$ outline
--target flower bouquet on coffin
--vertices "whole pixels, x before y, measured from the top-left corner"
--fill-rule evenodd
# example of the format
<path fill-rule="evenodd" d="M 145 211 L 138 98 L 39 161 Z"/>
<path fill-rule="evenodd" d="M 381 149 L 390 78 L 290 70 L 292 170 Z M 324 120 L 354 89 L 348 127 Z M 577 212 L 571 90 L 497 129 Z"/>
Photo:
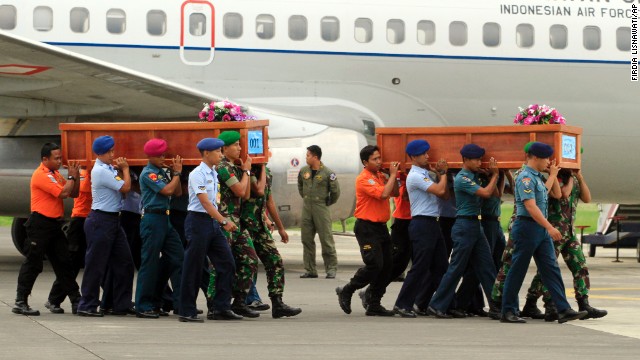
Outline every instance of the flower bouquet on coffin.
<path fill-rule="evenodd" d="M 204 107 L 200 113 L 199 111 L 199 118 L 204 121 L 211 122 L 245 121 L 250 120 L 254 120 L 257 118 L 248 115 L 243 111 L 242 107 L 227 100 L 220 101 L 212 101 L 209 103 L 203 103 Z"/>
<path fill-rule="evenodd" d="M 553 124 L 566 124 L 565 118 L 554 108 L 544 105 L 533 104 L 525 108 L 519 107 L 519 111 L 514 120 L 514 124 L 519 125 Z"/>

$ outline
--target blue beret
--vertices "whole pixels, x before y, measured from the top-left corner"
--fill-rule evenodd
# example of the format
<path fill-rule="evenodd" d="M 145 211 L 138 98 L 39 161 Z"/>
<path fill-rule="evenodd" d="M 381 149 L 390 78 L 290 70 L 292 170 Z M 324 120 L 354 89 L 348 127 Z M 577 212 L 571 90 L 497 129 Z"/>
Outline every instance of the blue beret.
<path fill-rule="evenodd" d="M 535 142 L 530 146 L 529 150 L 529 154 L 533 155 L 539 158 L 548 158 L 552 156 L 554 152 L 553 148 L 550 146 L 544 143 L 539 142 Z"/>
<path fill-rule="evenodd" d="M 225 146 L 228 146 L 233 144 L 239 140 L 241 136 L 239 132 L 230 130 L 232 131 L 227 131 L 221 132 L 217 139 L 219 139 L 223 141 Z"/>
<path fill-rule="evenodd" d="M 92 145 L 92 149 L 95 154 L 100 155 L 107 153 L 108 151 L 114 147 L 115 142 L 113 138 L 111 136 L 105 135 L 106 136 L 101 136 L 95 139 Z"/>
<path fill-rule="evenodd" d="M 466 144 L 461 148 L 460 153 L 464 158 L 471 159 L 478 159 L 483 157 L 485 153 L 485 149 L 475 144 Z"/>
<path fill-rule="evenodd" d="M 430 149 L 430 145 L 426 140 L 422 140 L 420 139 L 418 140 L 414 140 L 408 143 L 406 147 L 406 153 L 410 156 L 416 156 L 421 155 L 428 151 Z"/>
<path fill-rule="evenodd" d="M 224 145 L 224 141 L 221 140 L 216 138 L 204 138 L 197 143 L 197 148 L 201 151 L 212 151 L 220 148 Z"/>

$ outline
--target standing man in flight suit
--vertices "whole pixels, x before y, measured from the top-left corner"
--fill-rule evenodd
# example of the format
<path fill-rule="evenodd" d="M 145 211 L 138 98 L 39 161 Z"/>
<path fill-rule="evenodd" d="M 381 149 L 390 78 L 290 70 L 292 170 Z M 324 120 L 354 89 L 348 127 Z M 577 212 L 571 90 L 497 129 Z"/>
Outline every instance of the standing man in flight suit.
<path fill-rule="evenodd" d="M 254 277 L 257 271 L 258 257 L 255 250 L 253 242 L 247 230 L 242 227 L 241 220 L 242 203 L 250 198 L 251 157 L 247 157 L 244 163 L 240 158 L 241 153 L 240 138 L 240 133 L 236 131 L 223 131 L 218 138 L 224 142 L 222 152 L 224 156 L 217 168 L 217 173 L 220 184 L 220 212 L 238 227 L 233 231 L 223 230 L 224 235 L 229 241 L 235 259 L 236 273 L 233 293 L 234 301 L 231 309 L 236 313 L 245 317 L 254 318 L 259 317 L 260 313 L 250 309 L 245 302 Z M 235 165 L 236 161 L 242 164 L 239 166 Z"/>
<path fill-rule="evenodd" d="M 91 317 L 102 317 L 103 313 L 96 311 L 100 302 L 99 291 L 108 267 L 113 277 L 113 313 L 118 314 L 126 314 L 131 306 L 134 266 L 133 261 L 125 233 L 121 225 L 120 214 L 122 207 L 122 194 L 128 193 L 131 188 L 131 179 L 126 158 L 119 158 L 115 159 L 118 171 L 111 165 L 114 159 L 114 139 L 110 136 L 102 136 L 95 139 L 92 145 L 93 152 L 98 156 L 91 172 L 92 202 L 92 209 L 85 222 L 84 228 L 87 240 L 87 250 L 85 258 L 85 269 L 82 282 L 82 297 L 79 304 L 77 315 Z"/>
<path fill-rule="evenodd" d="M 332 224 L 329 206 L 337 202 L 340 192 L 336 174 L 321 162 L 322 152 L 321 148 L 315 144 L 307 148 L 306 161 L 308 165 L 301 169 L 298 175 L 298 191 L 303 200 L 303 206 L 301 232 L 301 239 L 303 246 L 303 261 L 306 272 L 299 277 L 304 278 L 317 278 L 316 259 L 316 247 L 314 238 L 317 231 L 321 243 L 322 255 L 325 267 L 327 280 L 335 278 L 337 270 L 337 254 L 335 248 L 335 244 L 332 234 Z"/>
<path fill-rule="evenodd" d="M 28 299 L 38 275 L 43 271 L 43 260 L 46 253 L 55 273 L 56 279 L 50 293 L 47 307 L 51 312 L 60 314 L 65 312 L 59 305 L 68 295 L 74 308 L 79 300 L 79 292 L 75 277 L 67 240 L 62 230 L 64 211 L 62 198 L 77 197 L 79 189 L 79 165 L 74 162 L 70 161 L 68 165 L 68 177 L 66 182 L 58 171 L 62 163 L 62 155 L 59 145 L 52 143 L 45 143 L 41 149 L 41 164 L 33 173 L 30 184 L 31 198 L 31 215 L 25 224 L 28 238 L 25 244 L 26 252 L 26 257 L 20 269 L 18 279 L 16 301 L 12 313 L 34 316 L 40 315 L 39 311 L 31 308 L 28 304 Z"/>
<path fill-rule="evenodd" d="M 575 312 L 570 306 L 566 299 L 564 291 L 564 286 L 553 248 L 553 240 L 559 241 L 563 235 L 546 220 L 548 208 L 548 197 L 544 179 L 540 172 L 548 168 L 550 164 L 549 159 L 554 151 L 552 147 L 544 143 L 534 142 L 529 148 L 526 167 L 518 176 L 515 181 L 515 200 L 517 216 L 512 229 L 514 248 L 511 267 L 506 277 L 502 302 L 502 315 L 501 322 L 510 323 L 525 323 L 526 321 L 518 316 L 518 293 L 522 284 L 532 257 L 534 258 L 543 281 L 547 286 L 558 311 L 558 322 L 562 323 L 583 318 L 587 315 L 587 311 Z"/>
<path fill-rule="evenodd" d="M 428 307 L 427 312 L 439 318 L 452 318 L 446 311 L 450 308 L 459 281 L 469 264 L 475 272 L 485 292 L 486 296 L 490 297 L 491 292 L 496 273 L 490 249 L 480 223 L 481 199 L 491 197 L 495 189 L 498 178 L 497 161 L 492 157 L 489 162 L 491 175 L 489 183 L 485 188 L 478 185 L 477 173 L 482 163 L 481 159 L 486 150 L 475 144 L 466 144 L 460 151 L 463 163 L 463 168 L 456 176 L 454 180 L 454 187 L 457 211 L 456 221 L 452 229 L 453 250 L 450 264 L 437 290 Z"/>
<path fill-rule="evenodd" d="M 220 150 L 224 144 L 222 140 L 214 138 L 205 138 L 198 142 L 197 147 L 202 156 L 202 162 L 189 174 L 188 189 L 189 199 L 188 212 L 185 222 L 185 232 L 187 243 L 185 251 L 181 283 L 180 295 L 179 322 L 203 322 L 204 320 L 197 316 L 196 301 L 203 274 L 203 265 L 207 256 L 216 268 L 215 293 L 213 300 L 213 309 L 207 318 L 213 320 L 240 320 L 244 318 L 236 314 L 230 309 L 232 286 L 235 269 L 234 258 L 228 242 L 221 229 L 231 233 L 236 230 L 237 226 L 222 215 L 217 208 L 218 177 L 214 167 L 218 165 L 223 157 Z"/>
<path fill-rule="evenodd" d="M 136 296 L 136 316 L 142 318 L 158 318 L 160 309 L 160 297 L 170 277 L 173 289 L 173 309 L 179 309 L 180 281 L 184 251 L 180 237 L 171 224 L 169 217 L 170 196 L 180 196 L 182 190 L 180 182 L 182 167 L 182 160 L 179 155 L 172 159 L 172 177 L 170 182 L 167 173 L 163 170 L 164 164 L 164 154 L 168 147 L 167 142 L 162 139 L 151 139 L 144 146 L 144 151 L 150 161 L 143 169 L 140 175 L 140 185 L 142 200 L 143 215 L 140 226 L 140 231 L 142 243 L 141 254 L 141 264 L 137 279 Z"/>

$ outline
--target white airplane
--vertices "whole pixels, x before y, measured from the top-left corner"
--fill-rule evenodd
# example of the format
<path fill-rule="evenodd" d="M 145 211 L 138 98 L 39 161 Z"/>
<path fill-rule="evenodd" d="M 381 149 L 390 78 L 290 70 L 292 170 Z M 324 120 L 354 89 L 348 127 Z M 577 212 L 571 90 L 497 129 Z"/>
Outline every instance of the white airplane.
<path fill-rule="evenodd" d="M 59 139 L 58 122 L 194 119 L 204 100 L 228 98 L 247 107 L 252 115 L 269 119 L 276 200 L 287 224 L 298 224 L 301 205 L 295 186 L 297 171 L 304 163 L 305 147 L 316 143 L 324 149 L 323 160 L 339 174 L 343 192 L 340 203 L 333 207 L 333 218 L 347 218 L 354 206 L 353 179 L 360 170 L 358 151 L 364 144 L 373 142 L 376 126 L 453 126 L 510 124 L 519 107 L 538 102 L 554 106 L 567 118 L 568 124 L 584 128 L 583 169 L 597 202 L 640 202 L 637 159 L 640 128 L 637 124 L 639 85 L 633 78 L 632 64 L 637 48 L 637 0 L 568 1 L 552 0 L 503 1 L 485 0 L 281 0 L 109 0 L 0 0 L 0 204 L 0 214 L 23 218 L 29 213 L 28 179 L 38 162 L 38 150 L 44 141 Z"/>

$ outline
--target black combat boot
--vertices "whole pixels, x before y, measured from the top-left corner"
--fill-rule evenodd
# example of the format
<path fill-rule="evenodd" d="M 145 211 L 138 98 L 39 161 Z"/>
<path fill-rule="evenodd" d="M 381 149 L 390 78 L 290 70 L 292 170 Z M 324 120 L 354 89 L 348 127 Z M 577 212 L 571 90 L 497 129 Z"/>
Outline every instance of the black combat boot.
<path fill-rule="evenodd" d="M 489 308 L 488 317 L 493 320 L 500 320 L 502 316 L 501 311 L 501 303 L 495 301 L 491 299 L 491 300 L 487 301 L 489 302 Z"/>
<path fill-rule="evenodd" d="M 232 302 L 231 310 L 238 315 L 240 315 L 247 318 L 256 318 L 260 316 L 260 313 L 252 310 L 245 304 L 245 300 L 243 298 L 242 300 L 238 299 L 234 299 L 233 304 Z"/>
<path fill-rule="evenodd" d="M 581 320 L 585 320 L 591 318 L 600 318 L 605 316 L 609 313 L 605 310 L 600 310 L 595 308 L 591 306 L 590 305 L 588 301 L 588 296 L 584 296 L 584 297 L 577 299 L 580 311 L 587 311 L 587 316 L 581 319 Z"/>
<path fill-rule="evenodd" d="M 301 313 L 303 311 L 299 308 L 289 306 L 282 301 L 282 297 L 280 295 L 271 297 L 272 307 L 272 318 L 290 317 L 295 316 Z"/>
<path fill-rule="evenodd" d="M 71 301 L 72 314 L 76 315 L 81 296 L 79 292 L 69 297 L 70 303 Z"/>
<path fill-rule="evenodd" d="M 351 307 L 351 299 L 355 290 L 348 284 L 343 287 L 337 287 L 335 290 L 338 297 L 339 304 L 341 308 L 346 314 L 350 314 L 352 312 Z"/>
<path fill-rule="evenodd" d="M 214 318 L 214 310 L 213 299 L 209 297 L 206 298 L 207 308 L 207 319 L 209 320 L 213 320 Z"/>
<path fill-rule="evenodd" d="M 12 308 L 12 312 L 16 314 L 20 314 L 30 316 L 39 316 L 40 314 L 39 310 L 33 309 L 28 305 L 27 296 L 17 296 L 14 307 Z"/>
<path fill-rule="evenodd" d="M 582 319 L 588 315 L 587 311 L 581 311 L 577 312 L 570 308 L 560 313 L 558 313 L 558 323 L 562 324 L 568 321 L 576 320 L 578 319 Z"/>
<path fill-rule="evenodd" d="M 537 299 L 535 298 L 531 298 L 527 297 L 526 302 L 520 314 L 521 317 L 528 317 L 534 319 L 543 319 L 546 317 L 545 316 L 542 312 L 537 306 Z"/>
<path fill-rule="evenodd" d="M 544 320 L 547 322 L 552 322 L 558 320 L 558 316 L 557 309 L 554 303 L 552 302 L 548 302 L 550 303 L 545 304 L 545 309 Z"/>
<path fill-rule="evenodd" d="M 358 292 L 358 296 L 360 297 L 362 304 L 363 307 L 366 311 L 368 309 L 371 293 L 370 295 L 369 287 L 365 288 L 367 289 Z"/>

